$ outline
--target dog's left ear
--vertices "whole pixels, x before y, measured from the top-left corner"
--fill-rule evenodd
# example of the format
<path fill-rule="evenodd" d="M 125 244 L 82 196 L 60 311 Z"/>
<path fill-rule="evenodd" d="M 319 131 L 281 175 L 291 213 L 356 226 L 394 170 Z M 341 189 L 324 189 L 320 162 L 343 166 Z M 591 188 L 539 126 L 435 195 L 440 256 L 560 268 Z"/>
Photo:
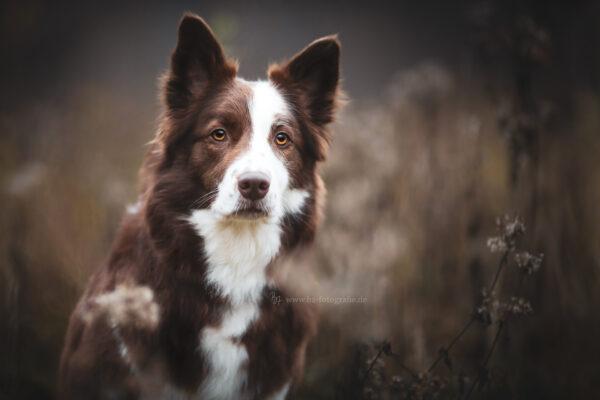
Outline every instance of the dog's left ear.
<path fill-rule="evenodd" d="M 332 35 L 316 40 L 283 65 L 274 65 L 269 68 L 269 78 L 284 90 L 301 109 L 307 110 L 308 115 L 313 123 L 321 127 L 332 122 L 339 95 L 338 91 L 340 48 L 340 43 L 336 35 Z"/>

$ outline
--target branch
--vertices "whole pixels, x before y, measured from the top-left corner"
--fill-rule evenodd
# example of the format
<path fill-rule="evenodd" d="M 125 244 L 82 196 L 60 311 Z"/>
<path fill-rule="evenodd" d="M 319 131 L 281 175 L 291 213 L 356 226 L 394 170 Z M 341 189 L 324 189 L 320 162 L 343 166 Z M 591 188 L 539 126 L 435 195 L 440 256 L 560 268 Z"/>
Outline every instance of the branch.
<path fill-rule="evenodd" d="M 461 330 L 451 341 L 448 346 L 441 348 L 437 358 L 434 361 L 428 369 L 427 372 L 430 373 L 436 368 L 440 361 L 447 357 L 450 351 L 463 335 L 468 331 L 475 319 L 472 315 L 471 317 Z M 508 259 L 511 249 L 507 248 L 504 252 L 499 263 L 495 274 L 492 282 L 488 291 L 491 294 L 495 287 L 499 279 L 499 277 L 504 267 L 507 263 Z"/>
<path fill-rule="evenodd" d="M 505 321 L 500 320 L 492 345 L 489 350 L 487 354 L 483 364 L 481 367 L 480 372 L 477 377 L 474 381 L 466 395 L 465 400 L 469 399 L 475 388 L 479 383 L 481 379 L 482 374 L 485 373 L 488 364 L 494 352 L 498 342 L 501 333 L 505 325 Z"/>
<path fill-rule="evenodd" d="M 508 249 L 503 253 L 503 255 L 500 261 L 495 275 L 488 292 L 489 293 L 491 294 L 495 287 L 499 279 L 502 270 L 507 263 L 508 257 L 511 251 L 512 250 Z"/>
<path fill-rule="evenodd" d="M 447 356 L 450 351 L 454 346 L 467 331 L 475 320 L 476 319 L 472 316 L 465 325 L 459 333 L 451 340 L 450 344 L 446 347 L 442 347 L 437 357 L 428 369 L 427 372 L 430 373 L 434 370 L 441 360 L 443 360 L 445 356 Z"/>
<path fill-rule="evenodd" d="M 396 363 L 404 370 L 411 375 L 414 379 L 418 380 L 419 379 L 419 375 L 417 373 L 407 366 L 403 364 L 400 360 L 401 360 L 401 356 L 399 354 L 392 352 L 394 351 L 389 350 L 386 354 L 392 356 L 396 359 Z"/>
<path fill-rule="evenodd" d="M 373 360 L 370 364 L 363 377 L 361 380 L 361 385 L 364 384 L 376 362 L 380 357 L 384 351 L 386 344 L 383 344 L 380 348 L 378 352 Z"/>

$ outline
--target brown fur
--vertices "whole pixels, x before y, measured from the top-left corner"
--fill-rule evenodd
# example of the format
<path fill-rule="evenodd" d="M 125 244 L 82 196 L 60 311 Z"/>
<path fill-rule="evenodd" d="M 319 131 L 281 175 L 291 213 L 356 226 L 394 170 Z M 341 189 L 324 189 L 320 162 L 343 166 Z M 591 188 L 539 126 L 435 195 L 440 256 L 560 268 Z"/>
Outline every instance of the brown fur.
<path fill-rule="evenodd" d="M 105 319 L 86 321 L 83 317 L 97 295 L 113 291 L 119 284 L 130 283 L 150 287 L 160 308 L 160 322 L 156 328 L 126 328 L 121 332 L 139 367 L 151 377 L 149 385 L 167 383 L 189 393 L 195 392 L 203 381 L 207 367 L 197 349 L 199 332 L 206 326 L 218 326 L 222 311 L 229 303 L 204 281 L 205 263 L 202 257 L 203 240 L 183 218 L 194 208 L 207 208 L 211 203 L 201 199 L 216 187 L 227 167 L 246 144 L 250 133 L 250 118 L 247 108 L 248 88 L 235 79 L 237 64 L 227 59 L 209 27 L 199 17 L 188 15 L 181 20 L 177 49 L 173 53 L 170 70 L 163 80 L 165 112 L 157 135 L 146 158 L 142 172 L 141 211 L 125 217 L 106 264 L 93 275 L 85 292 L 72 315 L 61 360 L 60 383 L 61 397 L 66 399 L 139 398 L 146 388 L 144 383 L 133 377 L 129 367 L 124 363 L 113 334 Z M 317 227 L 324 190 L 318 171 L 318 162 L 324 159 L 329 135 L 326 125 L 332 120 L 337 98 L 339 44 L 336 38 L 330 37 L 319 40 L 287 63 L 271 67 L 269 75 L 293 105 L 294 115 L 288 132 L 295 145 L 283 149 L 294 187 L 308 190 L 311 195 L 303 209 L 303 218 L 286 218 L 283 223 L 282 254 L 312 240 Z M 248 390 L 252 398 L 263 398 L 281 388 L 284 384 L 301 376 L 306 345 L 315 328 L 315 319 L 311 309 L 300 304 L 273 304 L 272 293 L 284 297 L 283 289 L 265 288 L 259 318 L 240 339 L 249 353 Z M 226 127 L 231 134 L 227 146 L 217 146 L 209 140 L 210 131 L 217 125 Z"/>

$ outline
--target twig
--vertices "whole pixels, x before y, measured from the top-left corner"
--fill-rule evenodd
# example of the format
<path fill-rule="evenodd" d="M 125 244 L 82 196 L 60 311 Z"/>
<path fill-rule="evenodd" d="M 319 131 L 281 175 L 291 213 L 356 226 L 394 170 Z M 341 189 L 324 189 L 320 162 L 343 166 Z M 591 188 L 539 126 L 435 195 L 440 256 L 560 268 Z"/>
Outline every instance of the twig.
<path fill-rule="evenodd" d="M 499 324 L 491 347 L 489 350 L 484 362 L 483 366 L 486 367 L 489 362 L 498 342 L 498 340 L 502 331 L 505 326 L 505 321 L 501 320 L 500 319 Z"/>
<path fill-rule="evenodd" d="M 454 346 L 460 339 L 468 330 L 476 319 L 472 316 L 462 329 L 451 341 L 447 347 L 442 347 L 440 353 L 428 369 L 427 372 L 430 373 L 435 369 L 438 364 L 450 351 Z"/>
<path fill-rule="evenodd" d="M 474 381 L 466 395 L 465 400 L 469 399 L 475 388 L 478 384 L 482 375 L 483 371 L 485 371 L 497 345 L 500 335 L 505 325 L 505 321 L 500 320 L 494 339 L 491 346 L 481 367 L 480 372 Z"/>
<path fill-rule="evenodd" d="M 498 323 L 498 328 L 491 346 L 487 354 L 483 364 L 478 375 L 471 386 L 464 400 L 469 399 L 475 388 L 478 384 L 480 380 L 481 376 L 481 372 L 485 370 L 490 359 L 496 347 L 498 340 L 503 329 L 505 325 L 505 322 L 502 318 Z M 504 252 L 497 269 L 488 291 L 491 294 L 495 288 L 496 284 L 498 283 L 499 277 L 504 267 L 507 263 L 508 257 L 511 252 L 510 248 Z M 521 279 L 519 283 L 519 290 L 523 280 Z"/>
<path fill-rule="evenodd" d="M 361 384 L 365 382 L 369 375 L 376 362 L 380 357 L 383 353 L 386 345 L 385 344 L 381 346 L 378 352 L 373 360 L 370 364 L 361 381 Z"/>
<path fill-rule="evenodd" d="M 438 356 L 427 370 L 429 374 L 435 369 L 441 360 L 443 360 L 454 346 L 460 339 L 469 329 L 475 320 L 476 319 L 472 316 L 465 325 L 462 329 L 451 341 L 448 346 L 442 347 L 440 352 Z M 496 270 L 493 280 L 487 293 L 491 293 L 494 289 L 499 279 L 499 277 L 504 267 L 507 263 L 508 257 L 512 249 L 509 248 L 505 250 Z"/>
<path fill-rule="evenodd" d="M 396 359 L 396 363 L 404 370 L 408 373 L 415 379 L 419 379 L 419 375 L 417 373 L 407 366 L 400 361 L 401 357 L 400 355 L 390 350 L 386 353 L 391 356 L 392 356 Z"/>
<path fill-rule="evenodd" d="M 506 264 L 508 259 L 508 257 L 511 251 L 510 249 L 506 249 L 501 259 L 493 280 L 491 284 L 488 292 L 491 294 L 495 287 L 499 279 L 502 270 Z"/>

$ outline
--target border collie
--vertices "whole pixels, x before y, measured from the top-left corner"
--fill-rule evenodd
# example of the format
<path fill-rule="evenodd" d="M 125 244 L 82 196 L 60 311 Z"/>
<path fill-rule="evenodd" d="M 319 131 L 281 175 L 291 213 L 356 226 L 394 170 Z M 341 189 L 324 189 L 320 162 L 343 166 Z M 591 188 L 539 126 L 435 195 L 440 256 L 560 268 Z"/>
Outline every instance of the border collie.
<path fill-rule="evenodd" d="M 180 22 L 177 45 L 163 81 L 164 114 L 141 171 L 142 187 L 139 201 L 125 216 L 107 262 L 94 275 L 71 317 L 60 365 L 60 397 L 67 399 L 189 399 L 283 399 L 302 375 L 306 345 L 315 330 L 315 315 L 307 305 L 272 301 L 286 296 L 276 281 L 273 271 L 277 257 L 313 240 L 325 191 L 317 169 L 326 156 L 330 125 L 339 99 L 339 43 L 335 35 L 318 39 L 288 61 L 269 67 L 267 81 L 248 81 L 237 77 L 237 64 L 224 55 L 223 49 L 206 23 L 196 15 L 185 15 Z"/>

